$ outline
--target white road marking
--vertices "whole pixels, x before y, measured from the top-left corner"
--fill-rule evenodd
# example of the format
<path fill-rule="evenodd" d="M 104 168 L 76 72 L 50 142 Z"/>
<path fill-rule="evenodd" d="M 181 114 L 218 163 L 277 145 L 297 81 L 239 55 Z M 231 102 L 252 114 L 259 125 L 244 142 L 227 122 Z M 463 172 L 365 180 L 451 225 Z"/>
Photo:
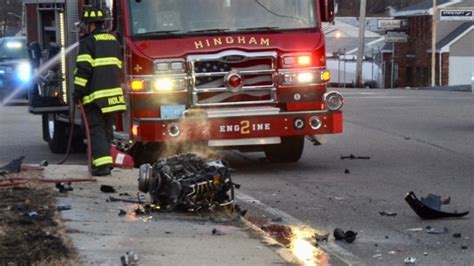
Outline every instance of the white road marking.
<path fill-rule="evenodd" d="M 259 208 L 274 216 L 281 217 L 284 223 L 290 225 L 300 226 L 311 227 L 311 226 L 281 210 L 271 207 L 249 195 L 243 193 L 237 190 L 235 196 L 239 200 L 258 207 Z M 327 244 L 319 245 L 319 247 L 328 253 L 336 257 L 348 265 L 365 265 L 360 259 L 349 251 L 345 249 L 330 240 Z"/>

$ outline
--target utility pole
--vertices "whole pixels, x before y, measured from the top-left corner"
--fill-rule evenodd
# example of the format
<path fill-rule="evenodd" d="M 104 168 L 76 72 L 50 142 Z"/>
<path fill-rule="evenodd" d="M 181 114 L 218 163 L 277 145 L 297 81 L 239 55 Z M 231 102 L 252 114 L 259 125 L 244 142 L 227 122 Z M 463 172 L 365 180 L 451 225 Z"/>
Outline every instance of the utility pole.
<path fill-rule="evenodd" d="M 359 88 L 363 87 L 362 71 L 365 41 L 365 36 L 366 14 L 366 0 L 361 0 L 360 5 L 359 29 L 359 40 L 357 57 L 356 76 L 356 83 Z"/>
<path fill-rule="evenodd" d="M 437 12 L 438 14 L 437 7 L 437 0 L 433 0 L 432 17 L 432 46 L 431 71 L 431 85 L 432 87 L 436 86 L 436 49 L 437 29 Z"/>

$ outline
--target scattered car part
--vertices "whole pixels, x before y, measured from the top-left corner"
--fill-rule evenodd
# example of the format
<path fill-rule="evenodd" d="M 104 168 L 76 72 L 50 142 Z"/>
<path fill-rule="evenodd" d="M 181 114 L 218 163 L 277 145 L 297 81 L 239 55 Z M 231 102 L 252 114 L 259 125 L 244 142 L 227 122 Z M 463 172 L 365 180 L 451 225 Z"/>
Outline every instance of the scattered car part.
<path fill-rule="evenodd" d="M 338 228 L 337 228 L 335 229 L 334 230 L 333 235 L 336 240 L 343 240 L 344 238 L 345 233 L 342 229 Z"/>
<path fill-rule="evenodd" d="M 73 191 L 74 190 L 71 185 L 71 183 L 67 183 L 67 184 L 62 182 L 58 182 L 58 184 L 57 182 L 55 186 L 59 191 L 59 193 L 66 193 L 70 191 Z"/>
<path fill-rule="evenodd" d="M 60 211 L 65 211 L 70 210 L 72 209 L 71 205 L 67 204 L 63 204 L 65 205 L 61 205 L 57 206 L 57 210 Z"/>
<path fill-rule="evenodd" d="M 125 210 L 121 209 L 120 208 L 118 216 L 123 216 L 127 214 L 127 212 Z"/>
<path fill-rule="evenodd" d="M 126 198 L 122 198 L 112 197 L 113 196 L 109 197 L 109 201 L 112 202 L 119 202 L 134 203 L 140 204 L 144 202 L 139 199 L 131 198 L 132 197 Z"/>
<path fill-rule="evenodd" d="M 464 212 L 459 212 L 461 213 L 456 212 L 452 213 L 444 212 L 440 210 L 437 210 L 425 205 L 425 204 L 418 199 L 414 193 L 415 192 L 410 192 L 406 195 L 405 199 L 410 206 L 420 218 L 425 219 L 429 219 L 452 218 L 459 218 L 465 216 L 470 213 L 468 212 L 470 211 Z"/>
<path fill-rule="evenodd" d="M 468 247 L 467 245 L 463 245 L 462 244 L 461 249 L 465 250 L 469 248 Z"/>
<path fill-rule="evenodd" d="M 21 170 L 21 166 L 25 157 L 26 156 L 22 156 L 18 158 L 11 161 L 5 165 L 1 167 L 0 166 L 0 171 L 5 174 L 12 173 L 19 173 Z"/>
<path fill-rule="evenodd" d="M 405 230 L 405 231 L 414 232 L 423 231 L 423 228 L 413 228 L 409 229 Z"/>
<path fill-rule="evenodd" d="M 443 229 L 439 230 L 441 229 L 438 229 L 431 227 L 426 229 L 426 232 L 430 234 L 445 234 L 449 232 L 448 228 L 447 227 L 443 227 Z"/>
<path fill-rule="evenodd" d="M 192 153 L 187 153 L 163 159 L 160 159 L 152 165 L 148 164 L 141 165 L 139 173 L 138 183 L 138 187 L 141 192 L 149 193 L 152 199 L 153 203 L 160 205 L 164 211 L 181 210 L 188 210 L 197 211 L 205 209 L 210 210 L 215 207 L 233 206 L 234 200 L 234 185 L 230 176 L 230 172 L 227 163 L 220 161 L 209 161 Z"/>
<path fill-rule="evenodd" d="M 379 213 L 381 216 L 385 216 L 392 217 L 397 215 L 397 214 L 396 212 L 386 211 L 379 211 Z"/>
<path fill-rule="evenodd" d="M 100 190 L 102 191 L 100 192 L 107 193 L 116 193 L 116 191 L 114 187 L 109 185 L 101 185 Z"/>
<path fill-rule="evenodd" d="M 345 169 L 344 173 L 346 174 L 350 174 L 350 170 L 349 169 Z"/>
<path fill-rule="evenodd" d="M 212 235 L 221 236 L 226 234 L 220 230 L 219 230 L 215 228 L 213 228 L 212 231 Z"/>
<path fill-rule="evenodd" d="M 429 207 L 438 211 L 441 211 L 441 205 L 444 204 L 449 204 L 450 202 L 450 197 L 444 200 L 441 199 L 441 196 L 432 194 L 429 194 L 426 198 L 422 197 L 421 197 L 420 201 L 425 205 Z"/>
<path fill-rule="evenodd" d="M 319 235 L 320 234 L 315 234 L 314 237 L 316 241 L 316 242 L 320 242 L 324 241 L 328 242 L 329 234 Z"/>
<path fill-rule="evenodd" d="M 47 160 L 42 160 L 39 164 L 40 167 L 47 167 L 49 164 Z"/>
<path fill-rule="evenodd" d="M 122 266 L 137 266 L 138 264 L 139 258 L 137 254 L 132 251 L 127 251 L 125 255 L 121 256 L 121 260 Z"/>
<path fill-rule="evenodd" d="M 346 232 L 345 232 L 344 236 L 344 240 L 348 243 L 352 243 L 356 240 L 357 232 L 352 231 L 348 231 Z"/>
<path fill-rule="evenodd" d="M 358 159 L 367 160 L 372 159 L 368 156 L 356 156 L 352 154 L 348 155 L 350 156 L 343 156 L 339 157 L 341 158 L 341 160 L 349 159 L 353 160 Z"/>
<path fill-rule="evenodd" d="M 407 257 L 404 261 L 405 264 L 415 264 L 416 262 L 416 258 L 414 257 Z"/>
<path fill-rule="evenodd" d="M 461 238 L 461 233 L 454 233 L 453 236 L 453 238 Z"/>

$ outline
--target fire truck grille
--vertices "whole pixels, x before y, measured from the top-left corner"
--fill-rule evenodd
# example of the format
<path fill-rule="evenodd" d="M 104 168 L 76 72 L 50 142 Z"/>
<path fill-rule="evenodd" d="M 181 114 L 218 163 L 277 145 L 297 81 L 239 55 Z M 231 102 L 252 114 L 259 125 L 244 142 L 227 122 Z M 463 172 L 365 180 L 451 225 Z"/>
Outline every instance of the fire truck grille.
<path fill-rule="evenodd" d="M 250 105 L 267 104 L 276 102 L 276 92 L 274 80 L 276 68 L 276 56 L 273 52 L 267 53 L 249 53 L 238 51 L 227 51 L 219 54 L 192 56 L 188 57 L 188 62 L 190 62 L 193 79 L 193 105 L 198 106 L 215 106 Z M 242 86 L 237 89 L 230 87 L 226 81 L 227 76 L 230 72 L 238 74 L 241 78 Z"/>

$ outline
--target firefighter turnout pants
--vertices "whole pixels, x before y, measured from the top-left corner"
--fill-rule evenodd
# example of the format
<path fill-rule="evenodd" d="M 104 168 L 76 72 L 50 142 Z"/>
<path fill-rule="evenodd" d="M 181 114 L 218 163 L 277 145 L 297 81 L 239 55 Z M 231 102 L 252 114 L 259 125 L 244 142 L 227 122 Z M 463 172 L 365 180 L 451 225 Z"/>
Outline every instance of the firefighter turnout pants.
<path fill-rule="evenodd" d="M 99 108 L 94 104 L 86 105 L 85 110 L 89 125 L 91 142 L 91 146 L 92 156 L 91 161 L 92 169 L 100 169 L 110 167 L 112 167 L 113 161 L 110 151 L 110 145 L 113 138 L 113 126 L 115 122 L 115 113 L 109 113 L 103 114 Z"/>

